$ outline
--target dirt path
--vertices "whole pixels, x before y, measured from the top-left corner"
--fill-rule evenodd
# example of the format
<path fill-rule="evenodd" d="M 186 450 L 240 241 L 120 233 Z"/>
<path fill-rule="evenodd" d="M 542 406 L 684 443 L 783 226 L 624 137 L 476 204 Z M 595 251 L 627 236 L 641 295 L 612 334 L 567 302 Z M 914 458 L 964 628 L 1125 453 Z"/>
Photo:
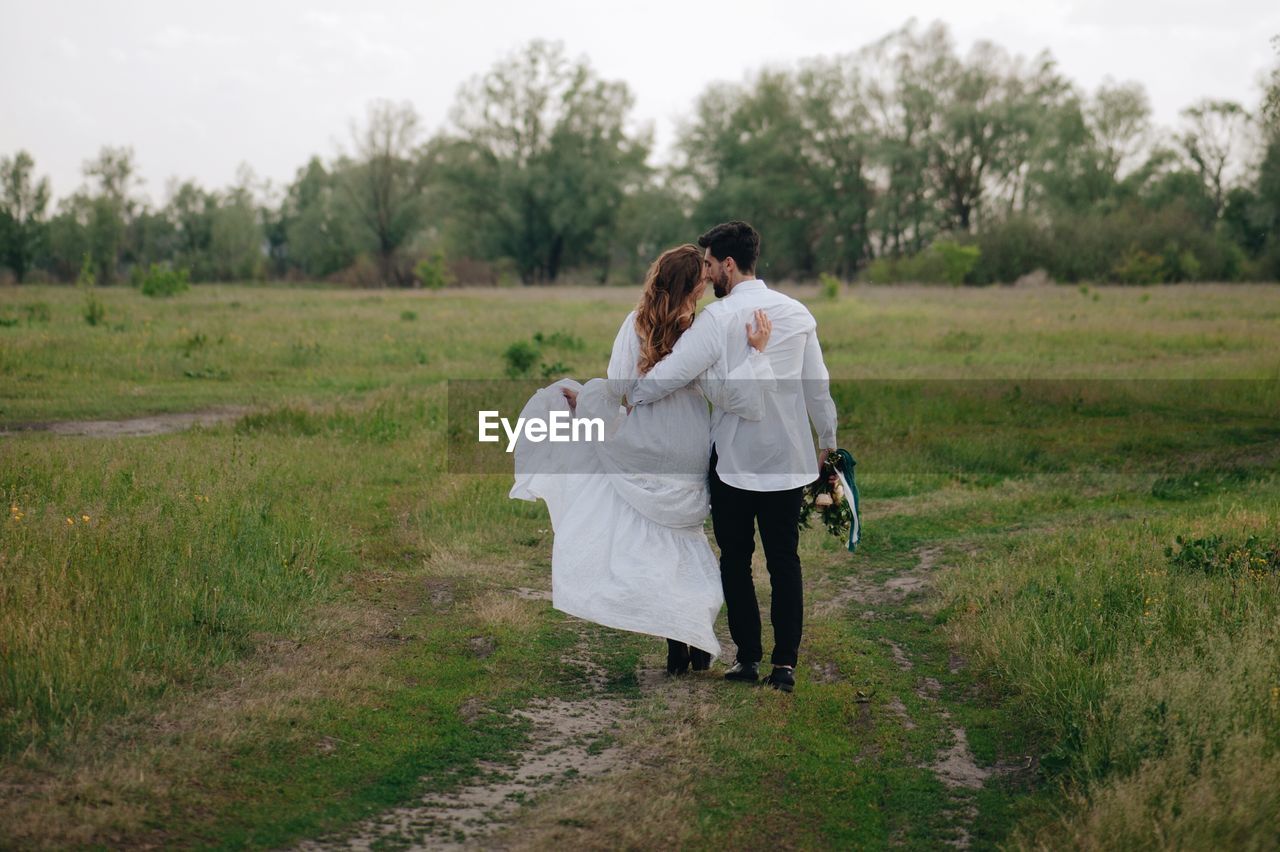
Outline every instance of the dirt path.
<path fill-rule="evenodd" d="M 47 432 L 59 435 L 73 435 L 95 437 L 133 437 L 163 434 L 186 430 L 194 426 L 208 426 L 236 420 L 253 409 L 242 406 L 224 406 L 199 411 L 149 415 L 144 417 L 118 420 L 66 421 L 37 422 L 13 424 L 0 430 L 0 437 L 32 432 Z"/>
<path fill-rule="evenodd" d="M 632 764 L 621 721 L 633 716 L 642 702 L 660 693 L 680 703 L 680 696 L 660 670 L 640 672 L 640 697 L 620 697 L 607 693 L 605 673 L 590 657 L 597 644 L 583 624 L 576 646 L 562 659 L 566 667 L 587 673 L 587 693 L 577 700 L 541 700 L 511 714 L 530 724 L 529 742 L 510 763 L 481 765 L 481 775 L 448 794 L 427 795 L 418 802 L 386 811 L 337 836 L 308 841 L 295 848 L 301 852 L 325 852 L 332 850 L 499 848 L 553 835 L 544 833 L 513 837 L 509 832 L 537 826 L 541 811 L 557 812 L 558 802 L 575 800 L 573 790 L 596 789 L 585 783 L 593 779 L 608 785 L 610 776 L 623 777 Z M 966 850 L 972 843 L 971 831 L 979 815 L 976 793 L 994 777 L 1027 768 L 1019 765 L 982 765 L 974 755 L 966 728 L 947 709 L 959 700 L 936 678 L 924 674 L 930 667 L 912 656 L 912 649 L 890 639 L 880 639 L 889 660 L 908 677 L 908 688 L 918 699 L 909 710 L 901 693 L 868 698 L 859 705 L 859 717 L 867 730 L 877 708 L 905 730 L 916 730 L 927 721 L 941 732 L 933 755 L 913 757 L 914 765 L 932 773 L 948 792 L 941 813 L 945 826 L 936 841 Z M 852 617 L 868 621 L 888 619 L 921 605 L 944 556 L 941 548 L 916 549 L 914 564 L 896 574 L 874 578 L 855 572 L 831 597 L 814 605 L 813 613 L 821 618 L 834 618 L 852 608 Z M 523 600 L 550 600 L 548 591 L 514 587 L 509 594 Z M 951 653 L 946 666 L 953 675 L 964 667 L 966 661 Z M 809 676 L 820 681 L 840 676 L 817 667 Z M 724 635 L 724 651 L 731 655 L 733 646 Z"/>
<path fill-rule="evenodd" d="M 952 834 L 945 842 L 954 848 L 967 849 L 971 844 L 971 829 L 978 814 L 973 793 L 983 788 L 989 778 L 1026 768 L 1019 765 L 982 766 L 970 748 L 967 729 L 955 722 L 945 706 L 948 697 L 937 677 L 917 676 L 914 691 L 926 708 L 940 720 L 949 740 L 922 768 L 928 769 L 949 791 L 949 808 L 944 812 Z M 853 604 L 867 606 L 861 616 L 864 620 L 876 620 L 889 611 L 907 606 L 914 595 L 926 593 L 931 587 L 934 574 L 941 567 L 942 549 L 934 547 L 921 547 L 914 552 L 915 564 L 905 571 L 878 581 L 856 574 L 849 578 L 833 597 L 816 607 L 816 612 L 831 615 Z M 908 650 L 893 640 L 881 639 L 896 668 L 905 673 L 914 671 L 917 667 Z M 918 720 L 913 719 L 899 695 L 888 696 L 885 706 L 906 730 L 918 728 Z M 966 661 L 952 653 L 948 661 L 948 670 L 954 674 L 964 667 Z"/>
<path fill-rule="evenodd" d="M 531 724 L 529 742 L 511 764 L 481 764 L 478 779 L 449 793 L 427 795 L 417 803 L 389 810 L 357 826 L 353 832 L 342 836 L 305 842 L 295 848 L 300 852 L 397 848 L 440 850 L 474 848 L 507 825 L 528 800 L 565 785 L 608 774 L 624 762 L 623 751 L 611 735 L 634 708 L 638 699 L 607 696 L 605 671 L 591 659 L 592 639 L 584 629 L 575 647 L 561 659 L 566 666 L 587 673 L 588 695 L 576 700 L 551 699 L 538 701 L 511 714 Z M 511 590 L 514 596 L 524 599 L 550 599 L 549 593 L 527 588 Z"/>

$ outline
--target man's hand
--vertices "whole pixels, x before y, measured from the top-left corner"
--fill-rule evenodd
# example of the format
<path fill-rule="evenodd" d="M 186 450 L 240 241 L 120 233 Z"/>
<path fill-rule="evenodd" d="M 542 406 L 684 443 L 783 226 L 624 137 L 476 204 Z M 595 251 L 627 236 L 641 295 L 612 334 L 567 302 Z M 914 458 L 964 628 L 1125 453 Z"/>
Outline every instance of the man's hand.
<path fill-rule="evenodd" d="M 772 325 L 767 313 L 761 309 L 757 309 L 754 314 L 755 328 L 750 324 L 745 325 L 749 344 L 759 352 L 763 352 L 771 334 Z"/>
<path fill-rule="evenodd" d="M 818 451 L 817 466 L 817 477 L 821 477 L 822 471 L 825 463 L 830 453 L 834 451 L 832 448 L 823 448 Z M 837 480 L 837 476 L 833 474 L 828 477 L 828 484 L 834 486 Z"/>

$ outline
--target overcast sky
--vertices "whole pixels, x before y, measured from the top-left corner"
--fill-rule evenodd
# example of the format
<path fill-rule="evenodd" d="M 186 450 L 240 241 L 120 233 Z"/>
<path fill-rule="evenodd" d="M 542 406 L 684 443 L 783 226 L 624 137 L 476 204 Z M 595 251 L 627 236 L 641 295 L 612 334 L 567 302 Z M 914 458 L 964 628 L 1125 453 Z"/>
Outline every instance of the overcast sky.
<path fill-rule="evenodd" d="M 689 114 L 697 94 L 712 80 L 736 81 L 766 65 L 784 65 L 806 57 L 850 52 L 915 19 L 947 23 L 962 53 L 981 38 L 1027 57 L 1047 48 L 1070 78 L 1090 91 L 1106 78 L 1144 83 L 1160 124 L 1175 125 L 1181 108 L 1204 96 L 1231 98 L 1253 108 L 1259 100 L 1259 78 L 1277 59 L 1269 40 L 1280 31 L 1280 3 L 1275 0 L 990 0 L 896 0 L 876 3 L 805 0 L 711 4 L 660 1 L 620 3 L 549 0 L 442 2 L 239 0 L 194 3 L 181 0 L 0 0 L 5 31 L 0 56 L 0 155 L 28 149 L 60 198 L 81 184 L 81 165 L 105 144 L 134 146 L 147 195 L 162 202 L 168 177 L 194 178 L 210 189 L 230 185 L 241 162 L 277 184 L 286 183 L 312 153 L 329 159 L 348 138 L 348 126 L 375 97 L 413 102 L 429 133 L 444 125 L 459 85 L 534 38 L 560 39 L 572 57 L 585 56 L 604 78 L 626 80 L 636 97 L 635 119 L 653 124 L 660 150 L 671 143 L 676 119 Z M 732 14 L 696 14 L 700 9 L 732 8 Z"/>

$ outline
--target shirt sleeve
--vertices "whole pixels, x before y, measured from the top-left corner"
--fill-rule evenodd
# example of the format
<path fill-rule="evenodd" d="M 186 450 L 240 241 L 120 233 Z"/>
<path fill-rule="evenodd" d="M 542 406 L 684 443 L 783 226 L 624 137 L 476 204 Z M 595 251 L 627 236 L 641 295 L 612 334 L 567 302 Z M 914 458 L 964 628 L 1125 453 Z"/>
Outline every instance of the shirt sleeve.
<path fill-rule="evenodd" d="M 818 434 L 820 448 L 837 448 L 837 416 L 835 406 L 829 391 L 829 374 L 824 362 L 816 330 L 811 330 L 807 333 L 803 356 L 802 381 L 807 412 Z"/>
<path fill-rule="evenodd" d="M 704 372 L 697 380 L 697 386 L 714 406 L 747 420 L 758 421 L 764 418 L 764 396 L 776 389 L 776 378 L 768 356 L 749 346 L 749 356 L 723 380 L 712 375 L 710 371 Z"/>
<path fill-rule="evenodd" d="M 671 353 L 644 375 L 638 378 L 627 394 L 628 401 L 633 405 L 640 405 L 654 402 L 677 390 L 690 384 L 719 359 L 723 350 L 723 337 L 717 317 L 704 311 L 677 341 Z"/>

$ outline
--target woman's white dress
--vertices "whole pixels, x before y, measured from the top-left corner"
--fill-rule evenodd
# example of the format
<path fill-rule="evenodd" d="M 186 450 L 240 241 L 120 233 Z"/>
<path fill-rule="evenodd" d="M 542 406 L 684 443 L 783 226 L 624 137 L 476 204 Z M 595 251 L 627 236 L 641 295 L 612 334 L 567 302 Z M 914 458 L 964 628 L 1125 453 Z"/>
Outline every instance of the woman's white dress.
<path fill-rule="evenodd" d="M 513 498 L 546 501 L 553 526 L 552 593 L 554 608 L 601 625 L 675 639 L 719 656 L 719 644 L 712 627 L 723 602 L 718 562 L 708 543 L 702 524 L 709 512 L 708 468 L 710 449 L 710 421 L 707 400 L 752 420 L 762 417 L 762 397 L 774 383 L 767 357 L 755 352 L 733 375 L 719 378 L 709 374 L 652 404 L 635 407 L 628 415 L 621 398 L 638 374 L 640 341 L 634 329 L 635 311 L 625 319 L 615 340 L 606 379 L 593 379 L 583 385 L 566 378 L 536 392 L 520 413 L 523 418 L 549 418 L 552 411 L 570 411 L 560 388 L 570 387 L 579 391 L 574 417 L 603 419 L 605 440 L 561 443 L 516 441 Z"/>

